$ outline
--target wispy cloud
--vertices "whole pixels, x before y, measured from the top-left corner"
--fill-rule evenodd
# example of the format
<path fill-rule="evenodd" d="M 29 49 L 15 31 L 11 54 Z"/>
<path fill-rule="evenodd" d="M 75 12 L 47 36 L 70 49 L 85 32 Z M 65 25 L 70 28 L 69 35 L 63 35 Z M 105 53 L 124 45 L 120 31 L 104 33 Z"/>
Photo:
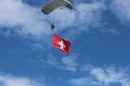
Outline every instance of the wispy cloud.
<path fill-rule="evenodd" d="M 59 69 L 66 70 L 70 71 L 74 73 L 76 72 L 79 65 L 78 64 L 76 61 L 77 59 L 77 55 L 76 54 L 72 54 L 69 56 L 64 57 L 60 60 L 62 61 L 58 61 L 52 54 L 49 54 L 46 60 L 42 59 L 35 60 L 33 59 L 29 59 L 29 62 L 32 63 L 39 65 L 40 65 L 44 68 L 49 67 L 55 67 Z"/>
<path fill-rule="evenodd" d="M 99 86 L 99 83 L 95 81 L 94 81 L 93 77 L 87 77 L 89 78 L 83 77 L 82 78 L 74 79 L 70 79 L 69 82 L 70 83 L 74 85 L 75 86 L 75 85 L 78 86 L 87 86 L 85 85 L 94 86 Z M 101 85 L 100 84 L 100 86 L 101 86 Z"/>
<path fill-rule="evenodd" d="M 126 24 L 130 24 L 130 9 L 129 11 L 130 7 L 130 4 L 129 6 L 130 0 L 112 0 L 112 4 L 110 5 L 111 9 L 111 10 L 117 17 L 121 22 L 122 23 L 128 25 Z"/>
<path fill-rule="evenodd" d="M 119 67 L 121 68 L 116 68 L 112 66 L 104 67 L 106 68 L 95 67 L 91 65 L 87 65 L 83 67 L 83 71 L 84 69 L 87 73 L 87 70 L 90 74 L 89 76 L 83 77 L 76 79 L 70 79 L 69 83 L 70 81 L 70 83 L 75 85 L 80 86 L 82 85 L 83 86 L 87 85 L 92 86 L 96 85 L 97 86 L 113 86 L 115 84 L 121 84 L 121 86 L 129 86 L 130 82 L 130 74 L 128 73 L 129 69 L 128 71 L 129 68 L 125 68 Z"/>
<path fill-rule="evenodd" d="M 107 32 L 112 33 L 119 34 L 120 32 L 115 29 L 108 29 Z"/>
<path fill-rule="evenodd" d="M 68 32 L 66 33 L 72 33 L 68 35 L 69 37 L 73 38 L 78 35 L 82 33 L 83 32 L 91 32 L 91 28 L 97 28 L 95 29 L 100 28 L 102 28 L 103 24 L 103 22 L 101 25 L 102 18 L 102 14 L 103 10 L 107 9 L 106 8 L 104 4 L 104 2 L 99 2 L 95 1 L 91 3 L 80 3 L 73 5 L 75 6 L 75 10 L 73 11 L 75 16 L 73 22 L 72 26 L 70 27 L 72 28 L 68 28 Z"/>
<path fill-rule="evenodd" d="M 32 6 L 26 3 L 21 0 L 3 0 L 5 1 L 0 1 L 0 35 L 10 36 L 14 35 L 13 36 L 24 38 L 27 39 L 28 43 L 24 43 L 32 47 L 34 50 L 34 48 L 38 48 L 42 49 L 46 47 L 46 43 L 47 44 L 49 44 L 51 40 L 50 37 L 51 32 L 50 29 L 50 25 L 48 21 L 47 22 L 47 17 L 45 17 L 41 11 L 41 7 L 38 7 Z M 43 45 L 44 43 L 45 45 Z M 42 39 L 44 40 L 41 40 Z"/>
<path fill-rule="evenodd" d="M 62 61 L 65 66 L 65 69 L 68 70 L 73 71 L 71 72 L 76 72 L 77 70 L 78 65 L 76 61 L 77 57 L 76 54 L 72 54 L 72 55 L 65 57 L 62 58 Z"/>
<path fill-rule="evenodd" d="M 49 34 L 49 30 L 45 28 L 49 28 L 49 24 L 47 24 L 46 19 L 41 12 L 39 7 L 35 7 L 31 6 L 26 3 L 23 3 L 22 0 L 3 0 L 5 1 L 0 1 L 0 13 L 1 11 L 0 20 L 0 26 L 3 27 L 7 27 L 9 31 L 10 30 L 15 29 L 16 34 L 25 35 L 25 34 L 28 35 L 28 34 L 33 35 L 40 35 L 44 33 L 45 34 Z"/>
<path fill-rule="evenodd" d="M 37 80 L 32 79 L 25 77 L 18 77 L 8 74 L 5 75 L 1 74 L 0 75 L 0 86 L 46 86 L 44 85 Z"/>

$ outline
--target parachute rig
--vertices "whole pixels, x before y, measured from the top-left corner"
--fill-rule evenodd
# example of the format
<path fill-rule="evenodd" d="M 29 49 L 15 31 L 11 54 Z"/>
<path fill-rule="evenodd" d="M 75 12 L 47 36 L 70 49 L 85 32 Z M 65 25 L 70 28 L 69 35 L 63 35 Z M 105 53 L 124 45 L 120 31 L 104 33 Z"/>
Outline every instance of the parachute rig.
<path fill-rule="evenodd" d="M 57 8 L 60 7 L 62 10 L 63 5 L 64 6 L 70 9 L 73 9 L 73 7 L 71 3 L 67 0 L 52 0 L 48 2 L 41 8 L 41 10 L 42 12 L 47 15 Z M 54 23 L 52 23 L 51 25 L 51 29 L 52 31 L 55 27 Z"/>

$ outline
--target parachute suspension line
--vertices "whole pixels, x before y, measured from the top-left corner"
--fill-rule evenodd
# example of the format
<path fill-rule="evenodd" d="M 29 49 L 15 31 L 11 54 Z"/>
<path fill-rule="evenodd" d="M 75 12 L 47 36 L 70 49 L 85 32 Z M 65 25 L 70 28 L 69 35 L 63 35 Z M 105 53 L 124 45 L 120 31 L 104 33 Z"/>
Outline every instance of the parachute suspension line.
<path fill-rule="evenodd" d="M 70 9 L 73 9 L 73 7 L 71 3 L 67 0 L 52 0 L 48 2 L 41 8 L 41 10 L 42 12 L 47 15 L 57 8 L 60 7 L 62 10 L 63 5 L 64 6 Z M 52 31 L 55 27 L 55 22 L 51 23 L 51 29 Z"/>

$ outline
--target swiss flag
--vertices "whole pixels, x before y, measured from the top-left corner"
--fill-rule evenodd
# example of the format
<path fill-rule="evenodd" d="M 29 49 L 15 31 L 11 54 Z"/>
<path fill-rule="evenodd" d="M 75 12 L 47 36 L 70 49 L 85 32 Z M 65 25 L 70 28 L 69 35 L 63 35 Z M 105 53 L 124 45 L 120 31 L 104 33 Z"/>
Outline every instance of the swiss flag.
<path fill-rule="evenodd" d="M 59 49 L 67 53 L 68 54 L 70 54 L 70 49 L 71 43 L 69 41 L 65 40 L 62 38 L 61 38 L 55 34 L 54 35 L 54 40 L 53 45 L 54 47 Z"/>

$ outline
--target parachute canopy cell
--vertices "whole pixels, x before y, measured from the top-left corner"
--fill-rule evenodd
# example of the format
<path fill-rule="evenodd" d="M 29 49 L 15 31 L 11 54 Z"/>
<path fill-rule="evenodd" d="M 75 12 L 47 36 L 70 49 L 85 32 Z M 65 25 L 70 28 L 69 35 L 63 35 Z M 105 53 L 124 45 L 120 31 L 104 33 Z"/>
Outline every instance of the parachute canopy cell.
<path fill-rule="evenodd" d="M 71 3 L 67 0 L 51 0 L 51 1 L 45 4 L 41 9 L 41 10 L 44 14 L 48 14 L 54 10 L 55 9 L 59 7 L 65 6 L 70 9 L 72 9 L 73 8 Z"/>

